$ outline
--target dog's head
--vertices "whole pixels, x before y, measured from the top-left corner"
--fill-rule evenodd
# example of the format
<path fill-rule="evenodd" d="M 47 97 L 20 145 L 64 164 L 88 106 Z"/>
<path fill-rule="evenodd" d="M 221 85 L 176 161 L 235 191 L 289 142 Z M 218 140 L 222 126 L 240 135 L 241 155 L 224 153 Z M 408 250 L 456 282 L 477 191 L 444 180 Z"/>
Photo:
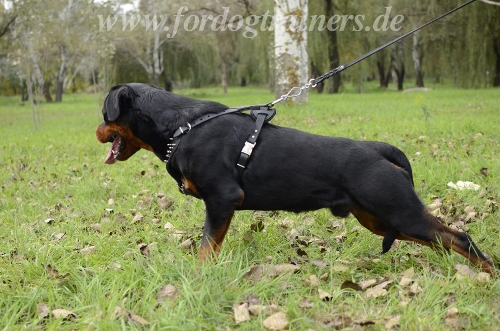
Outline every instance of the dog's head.
<path fill-rule="evenodd" d="M 117 161 L 125 161 L 142 148 L 153 152 L 160 158 L 165 159 L 168 140 L 178 127 L 196 118 L 209 112 L 216 112 L 224 110 L 227 106 L 211 101 L 202 101 L 180 96 L 151 85 L 135 83 L 113 86 L 104 102 L 102 112 L 104 121 L 96 130 L 97 139 L 102 143 L 112 143 L 104 162 L 111 165 Z"/>
<path fill-rule="evenodd" d="M 129 84 L 125 85 L 119 85 L 112 88 L 105 100 L 102 111 L 104 122 L 96 129 L 96 137 L 102 143 L 111 143 L 111 146 L 105 159 L 105 163 L 112 164 L 118 161 L 125 161 L 142 148 L 154 152 L 153 146 L 151 144 L 151 131 L 154 130 L 154 121 L 148 113 L 150 107 L 142 107 L 140 99 L 145 96 L 141 96 L 141 89 L 145 89 L 160 90 L 154 87 L 136 84 Z"/>

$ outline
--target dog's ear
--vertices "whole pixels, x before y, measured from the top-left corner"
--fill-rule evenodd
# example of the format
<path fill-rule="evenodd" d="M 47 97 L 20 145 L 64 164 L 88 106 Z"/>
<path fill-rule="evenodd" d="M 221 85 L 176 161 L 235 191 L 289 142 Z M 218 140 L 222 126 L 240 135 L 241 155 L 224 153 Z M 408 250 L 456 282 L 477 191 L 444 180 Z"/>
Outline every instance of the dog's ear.
<path fill-rule="evenodd" d="M 133 100 L 134 95 L 133 91 L 129 86 L 125 85 L 119 85 L 111 88 L 110 92 L 106 98 L 102 112 L 108 121 L 115 121 L 119 117 L 122 106 L 123 107 L 129 102 Z"/>

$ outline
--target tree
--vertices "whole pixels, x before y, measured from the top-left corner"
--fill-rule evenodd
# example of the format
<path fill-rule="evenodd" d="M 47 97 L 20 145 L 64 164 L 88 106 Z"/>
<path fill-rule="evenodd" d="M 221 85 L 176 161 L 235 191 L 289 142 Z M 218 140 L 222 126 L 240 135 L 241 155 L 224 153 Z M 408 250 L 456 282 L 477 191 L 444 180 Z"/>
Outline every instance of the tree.
<path fill-rule="evenodd" d="M 292 87 L 299 87 L 305 84 L 309 78 L 309 67 L 307 49 L 307 0 L 275 0 L 275 20 L 274 24 L 275 58 L 275 94 L 277 98 L 288 92 Z M 298 103 L 308 101 L 308 91 L 304 90 L 300 96 L 294 99 Z"/>
<path fill-rule="evenodd" d="M 326 29 L 327 34 L 328 46 L 329 71 L 337 68 L 340 64 L 340 60 L 337 33 L 337 27 L 333 27 L 333 29 Z M 341 78 L 340 74 L 332 76 L 332 83 L 329 89 L 329 93 L 338 93 L 340 85 Z M 326 18 L 334 17 L 334 12 L 332 0 L 324 0 Z"/>

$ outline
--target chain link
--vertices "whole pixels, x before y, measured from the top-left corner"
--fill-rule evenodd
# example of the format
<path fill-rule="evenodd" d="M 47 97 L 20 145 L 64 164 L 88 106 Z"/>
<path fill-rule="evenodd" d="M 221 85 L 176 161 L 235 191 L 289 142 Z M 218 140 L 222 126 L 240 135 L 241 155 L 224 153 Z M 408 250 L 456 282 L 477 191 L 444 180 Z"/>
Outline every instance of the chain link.
<path fill-rule="evenodd" d="M 287 100 L 289 98 L 293 98 L 297 97 L 301 95 L 302 91 L 316 86 L 316 84 L 314 84 L 315 79 L 311 79 L 301 87 L 294 87 L 289 90 L 288 93 L 281 95 L 279 98 L 272 102 L 268 103 L 268 106 L 273 106 L 280 102 Z M 298 92 L 293 92 L 296 91 Z"/>

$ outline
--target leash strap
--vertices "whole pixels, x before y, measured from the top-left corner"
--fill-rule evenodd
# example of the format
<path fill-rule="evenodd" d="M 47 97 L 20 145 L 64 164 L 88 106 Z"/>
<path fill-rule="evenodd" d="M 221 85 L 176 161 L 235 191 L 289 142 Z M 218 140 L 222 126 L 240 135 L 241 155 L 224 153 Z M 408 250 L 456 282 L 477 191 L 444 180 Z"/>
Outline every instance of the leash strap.
<path fill-rule="evenodd" d="M 311 79 L 305 84 L 301 87 L 293 87 L 288 93 L 283 95 L 276 100 L 269 103 L 268 106 L 273 106 L 278 103 L 285 100 L 290 97 L 296 97 L 301 94 L 302 91 L 311 87 L 315 87 L 316 85 L 333 76 L 338 74 L 348 68 L 382 50 L 395 43 L 400 41 L 408 36 L 433 23 L 476 1 L 477 0 L 470 0 L 465 3 L 418 27 L 385 44 L 380 46 L 373 50 L 363 55 L 320 76 L 316 78 Z"/>
<path fill-rule="evenodd" d="M 253 110 L 252 115 L 255 119 L 255 128 L 248 138 L 243 147 L 241 151 L 240 156 L 237 163 L 237 167 L 239 179 L 241 178 L 249 160 L 253 150 L 255 146 L 263 125 L 265 123 L 272 119 L 276 113 L 276 110 L 271 108 L 267 106 L 260 106 L 259 110 Z"/>
<path fill-rule="evenodd" d="M 182 135 L 187 133 L 193 128 L 207 121 L 226 114 L 242 112 L 248 110 L 255 111 L 253 110 L 258 110 L 262 107 L 267 107 L 264 105 L 255 105 L 253 106 L 244 106 L 236 108 L 228 108 L 221 112 L 217 113 L 210 113 L 200 117 L 196 119 L 191 123 L 187 123 L 183 126 L 179 127 L 174 133 L 172 137 L 177 138 Z"/>

